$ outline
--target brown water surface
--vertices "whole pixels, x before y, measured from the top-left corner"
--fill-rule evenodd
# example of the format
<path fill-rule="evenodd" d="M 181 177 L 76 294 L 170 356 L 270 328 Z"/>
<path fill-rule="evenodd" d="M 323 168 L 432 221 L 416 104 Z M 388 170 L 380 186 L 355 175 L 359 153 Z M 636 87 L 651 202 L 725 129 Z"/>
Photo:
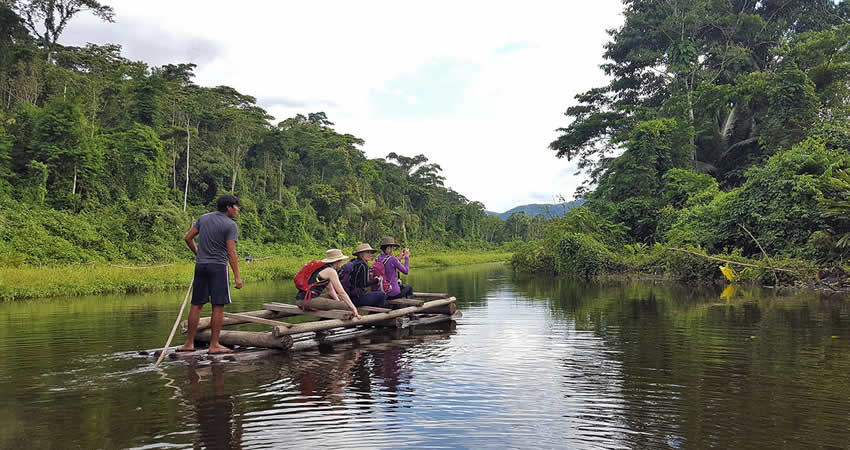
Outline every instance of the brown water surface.
<path fill-rule="evenodd" d="M 184 293 L 73 298 L 0 304 L 0 448 L 128 448 L 423 447 L 666 448 L 670 447 L 773 448 L 846 447 L 850 421 L 850 309 L 844 298 L 804 294 L 778 298 L 770 291 L 743 288 L 721 297 L 721 288 L 698 288 L 666 283 L 623 282 L 596 284 L 536 277 L 515 277 L 505 265 L 494 264 L 437 270 L 413 270 L 409 279 L 418 291 L 448 292 L 456 296 L 463 315 L 452 332 L 420 341 L 392 341 L 358 347 L 341 346 L 328 353 L 308 352 L 250 363 L 166 361 L 159 371 L 136 351 L 163 345 Z M 263 302 L 292 299 L 292 282 L 250 284 L 234 294 L 233 312 L 258 309 Z"/>

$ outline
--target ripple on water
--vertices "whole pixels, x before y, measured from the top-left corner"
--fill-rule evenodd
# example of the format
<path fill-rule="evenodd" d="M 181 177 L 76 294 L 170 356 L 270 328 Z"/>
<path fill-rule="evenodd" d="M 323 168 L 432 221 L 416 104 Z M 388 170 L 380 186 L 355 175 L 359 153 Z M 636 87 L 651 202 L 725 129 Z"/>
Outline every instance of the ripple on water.
<path fill-rule="evenodd" d="M 151 362 L 125 350 L 158 346 L 173 322 L 173 314 L 163 307 L 161 329 L 150 330 L 151 342 L 142 340 L 150 324 L 129 331 L 106 314 L 59 314 L 44 320 L 55 336 L 28 329 L 31 317 L 19 315 L 4 323 L 8 332 L 0 347 L 6 369 L 0 367 L 3 401 L 0 405 L 0 428 L 37 447 L 142 448 L 230 447 L 252 448 L 311 447 L 358 448 L 432 447 L 567 448 L 640 448 L 707 447 L 733 448 L 845 446 L 850 406 L 850 340 L 828 338 L 850 336 L 846 305 L 800 301 L 716 305 L 716 298 L 656 285 L 578 287 L 565 281 L 537 280 L 529 284 L 486 270 L 467 291 L 465 282 L 474 272 L 437 284 L 433 291 L 468 292 L 469 298 L 453 334 L 415 344 L 372 341 L 355 348 L 340 346 L 328 354 L 310 352 L 252 364 L 167 362 L 160 371 L 151 369 Z M 47 426 L 70 421 L 87 427 Z"/>

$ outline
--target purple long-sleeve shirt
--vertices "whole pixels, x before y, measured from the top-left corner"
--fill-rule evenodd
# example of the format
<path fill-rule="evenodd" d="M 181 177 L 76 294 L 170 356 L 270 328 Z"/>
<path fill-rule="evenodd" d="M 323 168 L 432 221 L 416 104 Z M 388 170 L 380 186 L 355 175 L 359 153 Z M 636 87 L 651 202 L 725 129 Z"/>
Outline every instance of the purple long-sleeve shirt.
<path fill-rule="evenodd" d="M 398 295 L 400 292 L 400 286 L 397 273 L 399 271 L 404 274 L 409 274 L 409 258 L 405 255 L 405 263 L 402 265 L 399 259 L 394 256 L 389 256 L 385 254 L 382 254 L 378 256 L 377 260 L 383 263 L 385 267 L 386 279 L 390 285 L 390 291 L 386 294 L 389 296 Z"/>

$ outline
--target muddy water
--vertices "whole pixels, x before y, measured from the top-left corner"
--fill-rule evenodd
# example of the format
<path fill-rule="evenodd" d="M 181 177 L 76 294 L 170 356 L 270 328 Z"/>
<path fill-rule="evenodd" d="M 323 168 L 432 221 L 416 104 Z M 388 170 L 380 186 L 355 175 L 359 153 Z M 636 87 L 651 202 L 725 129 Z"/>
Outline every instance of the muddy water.
<path fill-rule="evenodd" d="M 340 346 L 327 353 L 310 352 L 247 363 L 224 363 L 168 361 L 158 370 L 136 351 L 162 346 L 184 293 L 129 296 L 102 296 L 0 304 L 0 448 L 115 448 L 436 447 L 653 448 L 686 447 L 755 448 L 846 447 L 850 416 L 850 309 L 845 299 L 806 294 L 777 298 L 772 292 L 748 289 L 722 293 L 720 288 L 696 288 L 664 283 L 622 283 L 592 284 L 541 277 L 516 277 L 502 264 L 413 272 L 410 278 L 417 290 L 454 294 L 464 315 L 453 327 L 417 340 L 387 338 L 359 346 Z M 264 301 L 291 299 L 294 290 L 289 282 L 254 284 L 234 293 L 233 311 L 257 310 Z"/>

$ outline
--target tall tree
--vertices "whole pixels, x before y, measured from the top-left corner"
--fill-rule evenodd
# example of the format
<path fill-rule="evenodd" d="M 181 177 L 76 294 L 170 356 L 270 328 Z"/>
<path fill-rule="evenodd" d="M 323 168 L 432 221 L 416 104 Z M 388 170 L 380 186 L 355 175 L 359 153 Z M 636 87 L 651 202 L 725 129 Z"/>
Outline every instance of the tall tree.
<path fill-rule="evenodd" d="M 59 38 L 71 19 L 80 12 L 88 11 L 105 22 L 114 22 L 114 9 L 110 6 L 104 5 L 96 0 L 12 0 L 12 6 L 23 19 L 29 31 L 37 37 L 47 51 L 48 62 Z"/>
<path fill-rule="evenodd" d="M 576 95 L 578 105 L 567 108 L 566 115 L 574 120 L 559 131 L 563 134 L 549 145 L 558 157 L 578 158 L 578 167 L 589 171 L 592 184 L 610 167 L 610 157 L 625 142 L 638 122 L 662 115 L 675 118 L 695 127 L 698 114 L 693 94 L 704 84 L 728 85 L 735 83 L 739 75 L 770 70 L 777 64 L 776 52 L 789 35 L 839 25 L 843 19 L 840 14 L 841 4 L 828 0 L 735 0 L 724 2 L 709 0 L 624 0 L 625 23 L 621 28 L 608 31 L 613 40 L 606 45 L 604 71 L 611 79 L 610 84 Z M 700 149 L 691 147 L 693 166 L 699 166 Z M 698 133 L 692 142 L 696 147 L 701 141 Z M 735 112 L 736 103 L 725 107 Z"/>

